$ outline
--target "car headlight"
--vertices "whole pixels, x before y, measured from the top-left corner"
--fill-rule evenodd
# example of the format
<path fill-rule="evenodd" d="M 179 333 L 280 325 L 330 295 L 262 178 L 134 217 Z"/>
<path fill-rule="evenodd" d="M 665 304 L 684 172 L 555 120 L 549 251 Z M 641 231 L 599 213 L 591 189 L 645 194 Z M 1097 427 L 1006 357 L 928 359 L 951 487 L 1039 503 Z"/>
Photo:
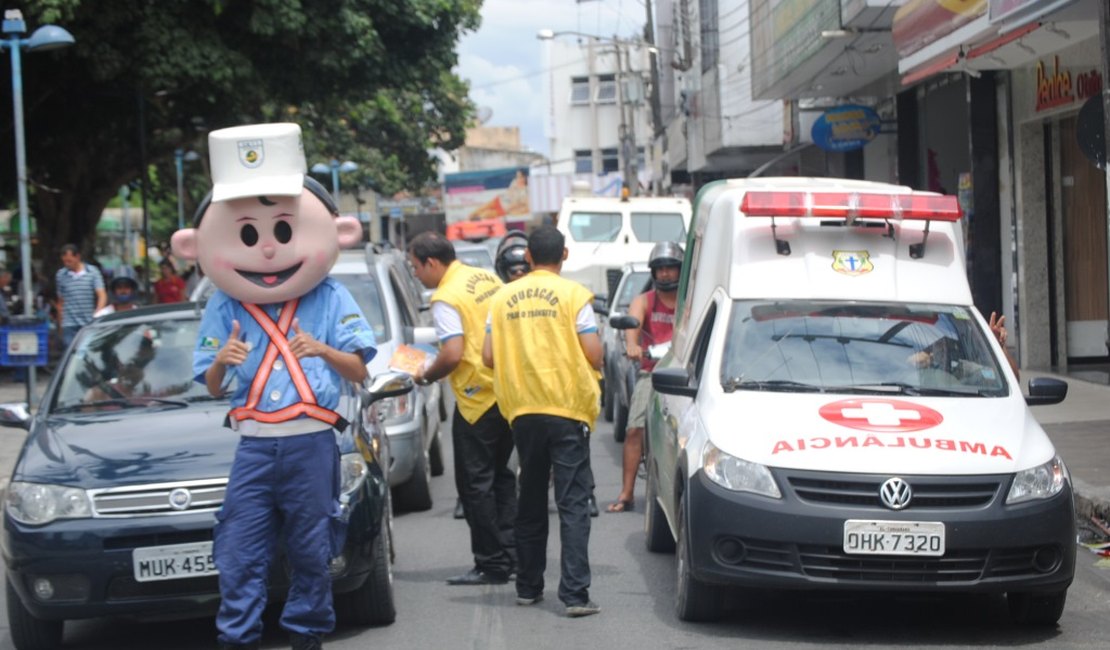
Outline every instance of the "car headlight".
<path fill-rule="evenodd" d="M 31 525 L 43 525 L 62 518 L 86 518 L 91 516 L 91 505 L 86 492 L 82 489 L 64 486 L 22 482 L 12 482 L 8 487 L 6 500 L 7 510 L 11 517 L 21 523 Z"/>
<path fill-rule="evenodd" d="M 1016 473 L 1012 484 L 1006 499 L 1006 504 L 1014 504 L 1033 500 L 1049 498 L 1059 493 L 1070 478 L 1066 467 L 1061 459 L 1057 456 L 1045 464 L 1021 471 Z"/>
<path fill-rule="evenodd" d="M 414 414 L 414 404 L 415 400 L 411 398 L 411 393 L 407 393 L 399 396 L 384 399 L 379 402 L 379 411 L 383 420 L 387 424 L 410 420 Z"/>
<path fill-rule="evenodd" d="M 341 455 L 340 461 L 341 477 L 341 482 L 340 495 L 351 495 L 359 488 L 366 479 L 369 469 L 360 454 L 356 452 Z"/>
<path fill-rule="evenodd" d="M 781 493 L 772 475 L 766 466 L 744 460 L 725 453 L 707 441 L 703 454 L 702 465 L 707 476 L 715 483 L 729 490 L 749 492 L 774 498 L 781 498 Z"/>

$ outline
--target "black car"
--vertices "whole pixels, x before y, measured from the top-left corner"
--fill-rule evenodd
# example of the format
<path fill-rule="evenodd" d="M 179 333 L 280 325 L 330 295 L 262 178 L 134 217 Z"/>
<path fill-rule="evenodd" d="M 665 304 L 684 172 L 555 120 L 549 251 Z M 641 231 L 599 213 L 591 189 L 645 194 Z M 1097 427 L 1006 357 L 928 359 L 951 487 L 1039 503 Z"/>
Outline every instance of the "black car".
<path fill-rule="evenodd" d="M 54 374 L 37 412 L 28 420 L 23 405 L 0 406 L 0 420 L 30 429 L 5 494 L 2 551 L 7 571 L 7 607 L 11 635 L 18 650 L 59 647 L 65 620 L 109 616 L 149 619 L 214 614 L 220 600 L 212 553 L 213 525 L 223 499 L 239 435 L 222 426 L 230 404 L 225 398 L 212 398 L 192 377 L 192 357 L 202 311 L 196 303 L 178 303 L 119 313 L 96 320 L 81 331 Z M 350 524 L 345 549 L 330 563 L 339 619 L 354 624 L 389 624 L 395 619 L 391 570 L 391 509 L 387 477 L 388 443 L 381 431 L 375 401 L 412 391 L 411 377 L 389 372 L 361 385 L 346 383 L 337 410 L 351 424 L 337 435 L 342 471 L 342 493 Z M 283 600 L 289 585 L 282 560 L 270 575 L 270 601 Z"/>
<path fill-rule="evenodd" d="M 624 331 L 610 326 L 602 330 L 603 362 L 603 415 L 606 421 L 615 422 L 613 429 L 615 441 L 620 442 L 624 440 L 632 393 L 639 367 L 625 356 Z M 626 315 L 633 298 L 651 289 L 651 273 L 646 263 L 625 264 L 620 279 L 610 297 L 607 310 L 610 319 L 617 319 Z"/>

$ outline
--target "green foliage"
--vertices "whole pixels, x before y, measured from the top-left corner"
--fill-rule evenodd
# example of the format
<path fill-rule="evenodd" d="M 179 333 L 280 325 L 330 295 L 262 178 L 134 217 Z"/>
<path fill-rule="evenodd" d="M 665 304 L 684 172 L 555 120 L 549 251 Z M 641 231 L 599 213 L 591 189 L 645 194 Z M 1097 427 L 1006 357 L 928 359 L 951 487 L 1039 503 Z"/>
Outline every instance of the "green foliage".
<path fill-rule="evenodd" d="M 102 208 L 116 195 L 119 186 L 140 177 L 144 151 L 151 178 L 147 198 L 153 240 L 164 239 L 177 224 L 176 177 L 172 152 L 178 148 L 200 152 L 203 160 L 185 164 L 187 192 L 186 219 L 207 189 L 206 133 L 215 128 L 265 121 L 296 121 L 303 127 L 309 164 L 332 158 L 359 162 L 359 171 L 343 177 L 344 188 L 353 182 L 385 192 L 419 188 L 434 177 L 434 166 L 426 151 L 435 146 L 458 147 L 473 113 L 466 84 L 451 71 L 457 63 L 455 47 L 462 33 L 478 28 L 480 0 L 36 0 L 23 10 L 29 32 L 49 21 L 67 28 L 77 40 L 73 48 L 23 55 L 24 100 L 32 210 L 47 249 L 68 241 L 89 243 Z M 14 156 L 0 156 L 0 201 L 15 204 Z M 0 134 L 3 151 L 15 150 L 10 129 Z M 0 118 L 12 123 L 9 103 Z"/>

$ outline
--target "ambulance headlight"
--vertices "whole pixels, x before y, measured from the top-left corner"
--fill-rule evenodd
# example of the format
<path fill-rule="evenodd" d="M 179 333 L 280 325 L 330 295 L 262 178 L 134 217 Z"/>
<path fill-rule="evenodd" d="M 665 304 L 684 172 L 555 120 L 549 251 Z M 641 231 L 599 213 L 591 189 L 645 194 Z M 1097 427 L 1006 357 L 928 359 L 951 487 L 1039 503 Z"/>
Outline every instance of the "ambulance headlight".
<path fill-rule="evenodd" d="M 349 495 L 355 492 L 362 484 L 366 480 L 369 470 L 365 462 L 358 452 L 343 454 L 340 459 L 341 479 L 340 495 Z"/>
<path fill-rule="evenodd" d="M 1014 504 L 1034 500 L 1050 498 L 1061 492 L 1065 484 L 1071 479 L 1062 460 L 1057 456 L 1045 464 L 1016 473 L 1012 484 L 1006 499 L 1006 504 Z"/>
<path fill-rule="evenodd" d="M 21 482 L 10 483 L 7 490 L 6 505 L 9 515 L 18 522 L 30 525 L 44 525 L 57 519 L 70 518 L 86 518 L 91 516 L 91 506 L 85 490 L 66 486 Z"/>
<path fill-rule="evenodd" d="M 781 493 L 772 475 L 766 466 L 744 460 L 728 454 L 715 447 L 712 443 L 707 442 L 703 453 L 702 466 L 707 477 L 715 483 L 729 490 L 747 492 L 774 498 L 781 498 Z"/>

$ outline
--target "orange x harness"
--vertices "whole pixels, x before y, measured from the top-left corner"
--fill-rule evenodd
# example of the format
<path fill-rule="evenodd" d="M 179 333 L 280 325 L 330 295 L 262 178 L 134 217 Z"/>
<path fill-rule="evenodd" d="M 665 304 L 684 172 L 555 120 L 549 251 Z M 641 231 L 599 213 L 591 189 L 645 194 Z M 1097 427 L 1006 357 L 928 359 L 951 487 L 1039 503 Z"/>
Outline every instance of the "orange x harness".
<path fill-rule="evenodd" d="M 248 419 L 266 423 L 279 423 L 303 417 L 309 417 L 325 423 L 342 432 L 349 423 L 336 412 L 318 405 L 313 391 L 297 358 L 290 348 L 287 336 L 300 299 L 293 299 L 283 305 L 276 324 L 267 313 L 255 304 L 240 303 L 268 335 L 270 341 L 262 361 L 252 381 L 246 404 L 231 410 L 228 415 L 228 422 L 235 430 L 237 422 Z M 275 411 L 262 411 L 257 408 L 278 355 L 282 356 L 301 401 Z"/>

